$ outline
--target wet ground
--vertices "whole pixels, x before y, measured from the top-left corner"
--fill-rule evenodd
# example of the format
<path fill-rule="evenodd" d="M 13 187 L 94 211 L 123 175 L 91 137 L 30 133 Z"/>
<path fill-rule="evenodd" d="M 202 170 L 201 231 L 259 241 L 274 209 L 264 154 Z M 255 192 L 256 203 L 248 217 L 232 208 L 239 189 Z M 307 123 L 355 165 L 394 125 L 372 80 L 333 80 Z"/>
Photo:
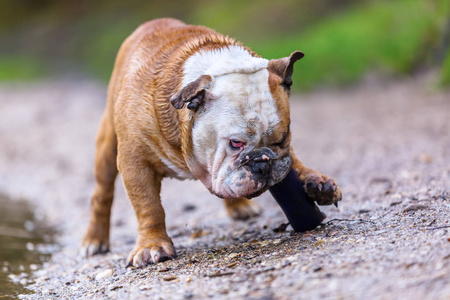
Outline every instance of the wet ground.
<path fill-rule="evenodd" d="M 42 263 L 50 259 L 50 252 L 56 248 L 52 246 L 52 239 L 53 233 L 47 228 L 42 228 L 42 223 L 34 218 L 34 212 L 27 201 L 13 201 L 0 194 L 0 206 L 1 204 L 0 216 L 0 299 L 15 298 L 22 294 L 32 293 L 33 292 L 25 287 L 34 281 L 30 273 L 42 267 Z"/>
<path fill-rule="evenodd" d="M 448 299 L 450 295 L 450 92 L 435 91 L 424 78 L 393 83 L 365 85 L 348 91 L 327 91 L 292 97 L 291 110 L 293 142 L 297 155 L 305 164 L 334 177 L 340 185 L 344 196 L 339 208 L 329 207 L 321 208 L 328 216 L 324 225 L 308 233 L 277 232 L 273 230 L 286 220 L 268 192 L 255 200 L 264 210 L 262 216 L 248 222 L 234 222 L 229 219 L 220 200 L 209 194 L 199 182 L 164 180 L 162 194 L 168 230 L 179 255 L 177 259 L 139 269 L 125 269 L 125 259 L 136 238 L 136 220 L 119 179 L 113 209 L 112 232 L 112 253 L 83 260 L 77 256 L 77 250 L 88 221 L 89 198 L 93 187 L 92 171 L 95 135 L 104 105 L 106 87 L 90 82 L 61 80 L 53 83 L 47 82 L 0 87 L 0 191 L 14 199 L 27 198 L 36 208 L 36 213 L 61 232 L 57 242 L 62 246 L 43 267 L 34 272 L 33 299 L 65 298 L 200 299 L 208 298 L 241 299 Z"/>

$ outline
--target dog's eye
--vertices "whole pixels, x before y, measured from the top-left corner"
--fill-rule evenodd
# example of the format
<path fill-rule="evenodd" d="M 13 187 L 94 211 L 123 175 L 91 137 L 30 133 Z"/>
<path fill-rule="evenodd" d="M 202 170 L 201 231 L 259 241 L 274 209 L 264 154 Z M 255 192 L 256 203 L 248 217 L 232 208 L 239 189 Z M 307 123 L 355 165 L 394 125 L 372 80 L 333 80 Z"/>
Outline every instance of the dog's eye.
<path fill-rule="evenodd" d="M 286 141 L 288 134 L 285 134 L 280 142 L 274 143 L 273 145 L 281 148 L 283 147 Z"/>
<path fill-rule="evenodd" d="M 240 149 L 244 146 L 244 142 L 242 142 L 238 140 L 230 140 L 230 145 L 231 149 L 235 150 L 239 150 Z"/>

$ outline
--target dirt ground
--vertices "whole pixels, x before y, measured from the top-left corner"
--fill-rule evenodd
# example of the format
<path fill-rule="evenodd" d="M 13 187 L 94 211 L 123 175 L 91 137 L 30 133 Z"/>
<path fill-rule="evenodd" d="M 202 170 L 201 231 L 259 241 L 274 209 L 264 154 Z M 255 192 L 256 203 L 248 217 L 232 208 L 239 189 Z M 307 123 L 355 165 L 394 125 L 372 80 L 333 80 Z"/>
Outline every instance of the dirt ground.
<path fill-rule="evenodd" d="M 368 84 L 345 91 L 321 91 L 306 95 L 293 95 L 291 102 L 293 142 L 298 157 L 306 164 L 335 178 L 343 191 L 343 200 L 338 207 L 321 207 L 328 217 L 323 225 L 308 233 L 278 232 L 273 231 L 287 220 L 268 192 L 255 200 L 264 209 L 262 216 L 248 222 L 234 222 L 228 218 L 221 201 L 207 192 L 200 182 L 164 180 L 162 196 L 167 216 L 168 233 L 172 237 L 178 253 L 178 258 L 141 269 L 125 269 L 125 259 L 136 238 L 136 220 L 119 179 L 113 211 L 112 232 L 112 252 L 86 259 L 77 257 L 77 250 L 88 221 L 89 197 L 93 189 L 94 139 L 105 101 L 106 87 L 92 82 L 62 79 L 52 82 L 27 83 L 0 86 L 0 192 L 16 199 L 28 199 L 35 207 L 37 216 L 56 227 L 60 233 L 57 239 L 62 248 L 34 274 L 34 283 L 29 287 L 36 293 L 23 297 L 37 299 L 75 299 L 79 298 L 110 299 L 332 299 L 450 299 L 450 93 L 433 90 L 425 78 L 387 84 L 380 83 Z"/>

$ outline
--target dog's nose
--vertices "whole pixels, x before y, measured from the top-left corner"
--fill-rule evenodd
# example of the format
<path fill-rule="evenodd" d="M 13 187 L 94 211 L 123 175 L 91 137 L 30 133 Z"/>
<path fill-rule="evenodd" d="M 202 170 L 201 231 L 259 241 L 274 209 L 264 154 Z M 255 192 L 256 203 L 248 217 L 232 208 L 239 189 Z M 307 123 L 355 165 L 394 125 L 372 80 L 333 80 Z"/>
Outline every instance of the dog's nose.
<path fill-rule="evenodd" d="M 254 173 L 263 175 L 263 176 L 267 175 L 270 169 L 270 158 L 266 155 L 264 154 L 259 157 L 254 158 L 252 162 L 252 169 Z"/>
<path fill-rule="evenodd" d="M 270 166 L 269 162 L 254 162 L 252 166 L 252 169 L 254 173 L 263 175 L 263 176 L 267 175 L 270 168 Z"/>

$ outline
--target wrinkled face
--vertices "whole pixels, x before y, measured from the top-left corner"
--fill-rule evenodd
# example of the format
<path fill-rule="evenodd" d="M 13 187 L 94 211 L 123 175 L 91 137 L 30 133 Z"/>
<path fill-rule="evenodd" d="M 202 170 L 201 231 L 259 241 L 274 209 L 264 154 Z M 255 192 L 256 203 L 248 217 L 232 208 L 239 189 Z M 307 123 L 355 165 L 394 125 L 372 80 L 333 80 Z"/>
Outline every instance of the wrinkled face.
<path fill-rule="evenodd" d="M 200 164 L 205 173 L 197 177 L 209 188 L 211 192 L 222 198 L 229 199 L 244 197 L 250 198 L 258 195 L 283 179 L 291 168 L 290 143 L 288 92 L 287 88 L 283 87 L 281 78 L 265 69 L 249 74 L 234 73 L 216 77 L 208 93 L 210 97 L 196 117 L 192 134 L 195 160 Z"/>

